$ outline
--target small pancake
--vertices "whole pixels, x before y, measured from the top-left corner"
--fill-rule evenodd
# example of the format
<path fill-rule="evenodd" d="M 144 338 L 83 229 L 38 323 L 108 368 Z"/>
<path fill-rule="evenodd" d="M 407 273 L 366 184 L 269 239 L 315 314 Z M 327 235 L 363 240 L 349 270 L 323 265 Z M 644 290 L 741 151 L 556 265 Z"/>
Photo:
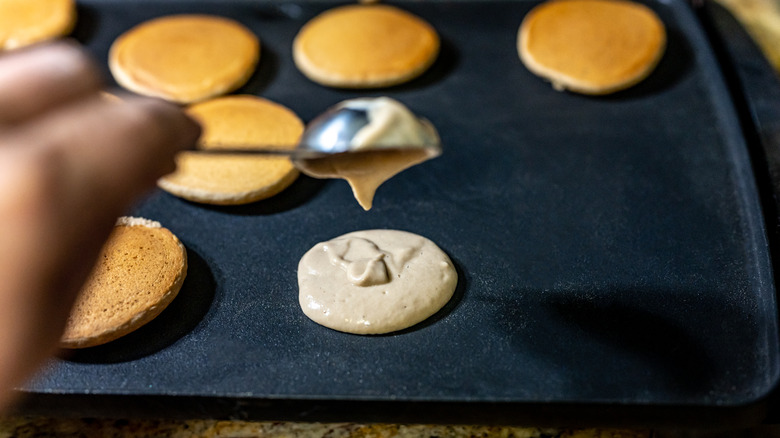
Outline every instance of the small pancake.
<path fill-rule="evenodd" d="M 646 78 L 659 62 L 664 52 L 666 44 L 666 33 L 663 23 L 653 11 L 644 5 L 624 0 L 551 0 L 532 9 L 523 20 L 518 33 L 518 51 L 521 59 L 530 71 L 551 81 L 554 87 L 559 90 L 566 89 L 583 94 L 598 95 L 612 93 L 629 87 Z"/>
<path fill-rule="evenodd" d="M 0 0 L 0 50 L 6 50 L 20 47 L 66 35 L 72 30 L 76 19 L 76 9 L 74 0 Z"/>
<path fill-rule="evenodd" d="M 187 256 L 185 248 L 174 234 L 156 222 L 139 218 L 124 217 L 119 219 L 110 237 L 104 246 L 94 269 L 78 297 L 70 316 L 60 343 L 63 348 L 84 348 L 104 344 L 132 332 L 158 316 L 178 294 L 187 272 Z"/>
<path fill-rule="evenodd" d="M 179 103 L 192 103 L 231 92 L 243 85 L 253 73 L 260 57 L 260 42 L 252 32 L 238 22 L 222 17 L 206 15 L 171 15 L 147 21 L 127 31 L 112 44 L 109 54 L 109 67 L 116 81 L 128 90 L 144 95 L 158 97 Z"/>
<path fill-rule="evenodd" d="M 289 158 L 240 155 L 203 155 L 191 152 L 182 152 L 177 157 L 177 171 L 158 180 L 158 186 L 172 194 L 191 201 L 208 204 L 223 205 L 245 204 L 273 196 L 289 186 L 300 175 Z M 193 105 L 186 110 L 190 116 L 199 121 L 203 129 L 199 147 L 204 149 L 224 147 L 252 147 L 294 148 L 303 132 L 303 122 L 290 110 L 283 106 L 258 97 L 246 95 L 236 95 L 218 98 Z"/>
<path fill-rule="evenodd" d="M 298 68 L 312 80 L 325 86 L 348 88 L 379 88 L 407 82 L 423 73 L 435 60 L 439 51 L 440 43 L 438 35 L 432 26 L 418 17 L 393 6 L 378 4 L 359 4 L 339 7 L 327 11 L 314 18 L 302 27 L 293 42 L 293 57 Z"/>

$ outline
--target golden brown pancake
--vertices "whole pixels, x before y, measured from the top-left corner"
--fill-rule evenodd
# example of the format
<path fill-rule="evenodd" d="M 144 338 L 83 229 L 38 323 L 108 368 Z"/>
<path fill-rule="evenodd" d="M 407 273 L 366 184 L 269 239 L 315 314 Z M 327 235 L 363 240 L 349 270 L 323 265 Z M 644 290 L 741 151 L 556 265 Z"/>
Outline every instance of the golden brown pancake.
<path fill-rule="evenodd" d="M 664 53 L 666 42 L 666 33 L 663 23 L 655 13 L 646 6 L 626 0 L 551 0 L 532 9 L 523 20 L 518 33 L 518 49 L 521 60 L 530 71 L 551 81 L 554 87 L 559 90 L 567 89 L 575 92 L 594 95 L 607 94 L 627 88 L 646 78 L 655 67 Z"/>
<path fill-rule="evenodd" d="M 61 346 L 65 348 L 84 348 L 106 343 L 132 332 L 158 316 L 178 294 L 187 272 L 187 255 L 184 247 L 175 235 L 158 223 L 146 219 L 125 217 L 120 219 L 103 248 L 95 267 L 77 299 L 61 340 Z"/>
<path fill-rule="evenodd" d="M 360 4 L 338 7 L 327 11 L 312 19 L 300 31 L 293 42 L 293 57 L 298 68 L 312 80 L 326 86 L 349 88 L 377 88 L 399 84 L 410 80 L 420 75 L 432 64 L 438 55 L 440 43 L 438 35 L 433 27 L 418 17 L 393 6 L 378 4 Z"/>
<path fill-rule="evenodd" d="M 177 103 L 192 103 L 231 92 L 247 82 L 254 71 L 260 57 L 260 42 L 252 32 L 238 22 L 222 17 L 206 15 L 174 15 L 155 19 L 142 23 L 123 34 L 113 44 L 109 53 L 109 67 L 116 81 L 128 90 L 144 95 L 163 98 Z"/>
<path fill-rule="evenodd" d="M 226 205 L 246 204 L 273 196 L 289 186 L 300 174 L 288 158 L 241 155 L 207 155 L 184 151 L 177 156 L 177 171 L 158 180 L 159 187 L 175 195 L 191 201 L 209 204 Z M 290 110 L 283 106 L 255 96 L 238 95 L 222 97 L 196 104 L 188 108 L 187 113 L 200 122 L 203 132 L 199 147 L 204 149 L 224 147 L 250 147 L 294 148 L 303 132 L 303 122 Z"/>
<path fill-rule="evenodd" d="M 74 0 L 0 0 L 0 50 L 12 49 L 66 35 L 72 30 L 76 19 L 76 9 Z"/>

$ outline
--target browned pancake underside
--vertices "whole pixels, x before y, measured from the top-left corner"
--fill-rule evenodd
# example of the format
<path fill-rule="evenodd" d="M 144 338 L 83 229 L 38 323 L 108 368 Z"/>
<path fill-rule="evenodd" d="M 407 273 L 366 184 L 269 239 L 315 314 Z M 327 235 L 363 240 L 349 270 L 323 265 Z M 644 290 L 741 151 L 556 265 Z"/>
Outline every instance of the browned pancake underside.
<path fill-rule="evenodd" d="M 69 319 L 60 344 L 66 348 L 80 348 L 98 345 L 111 341 L 135 330 L 155 318 L 176 296 L 186 275 L 187 265 L 186 250 L 176 237 L 167 229 L 157 226 L 119 224 L 115 228 L 102 250 L 97 263 L 76 302 Z"/>

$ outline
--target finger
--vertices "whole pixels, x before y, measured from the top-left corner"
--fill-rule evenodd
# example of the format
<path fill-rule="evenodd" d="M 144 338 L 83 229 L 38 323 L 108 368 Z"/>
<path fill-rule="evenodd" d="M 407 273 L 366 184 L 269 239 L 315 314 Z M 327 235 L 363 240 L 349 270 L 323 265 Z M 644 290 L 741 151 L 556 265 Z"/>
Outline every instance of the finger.
<path fill-rule="evenodd" d="M 102 85 L 102 78 L 89 56 L 74 44 L 60 42 L 12 52 L 0 56 L 0 126 L 17 124 L 50 110 L 70 101 L 98 91 Z"/>
<path fill-rule="evenodd" d="M 149 186 L 154 184 L 157 178 L 171 170 L 175 153 L 183 149 L 192 148 L 200 133 L 200 126 L 175 106 L 156 99 L 138 98 L 128 98 L 118 102 L 96 97 L 70 106 L 12 131 L 4 141 L 12 146 L 48 149 L 50 153 L 58 154 L 72 173 L 75 182 L 78 178 L 98 184 L 101 192 L 110 192 L 112 198 L 132 196 L 143 185 Z"/>
<path fill-rule="evenodd" d="M 67 107 L 6 133 L 0 141 L 8 146 L 0 150 L 0 166 L 3 176 L 0 180 L 5 193 L 0 202 L 0 213 L 5 213 L 4 222 L 17 217 L 16 228 L 33 230 L 31 236 L 43 237 L 42 242 L 52 242 L 44 252 L 52 261 L 52 269 L 56 270 L 57 262 L 73 258 L 66 252 L 74 247 L 87 243 L 82 259 L 89 261 L 89 254 L 94 255 L 117 216 L 125 214 L 128 207 L 155 184 L 156 180 L 172 168 L 175 153 L 194 144 L 200 132 L 198 125 L 173 105 L 150 99 L 131 99 L 118 103 L 95 97 Z M 61 285 L 64 280 L 53 270 L 50 276 L 41 276 L 40 280 L 46 282 L 46 277 Z M 20 246 L 33 239 L 14 232 L 5 239 L 21 239 Z M 42 247 L 34 249 L 33 257 Z M 87 273 L 83 268 L 76 272 Z"/>
<path fill-rule="evenodd" d="M 51 240 L 59 244 L 46 249 L 53 269 L 57 268 L 57 263 L 70 257 L 66 251 L 76 246 L 84 247 L 83 258 L 89 263 L 118 215 L 126 214 L 128 208 L 152 187 L 158 178 L 172 169 L 175 153 L 194 144 L 200 132 L 199 126 L 174 105 L 148 99 L 134 99 L 118 103 L 95 97 L 58 111 L 3 136 L 2 141 L 10 145 L 3 149 L 8 154 L 20 154 L 15 163 L 26 163 L 28 180 L 20 190 L 27 192 L 20 200 L 28 199 L 28 208 L 17 208 L 17 216 L 27 210 L 31 223 L 42 223 L 40 235 L 45 235 L 47 229 L 56 231 Z M 79 269 L 72 269 L 72 273 L 87 275 L 83 263 Z M 55 218 L 56 223 L 49 226 L 39 218 Z M 61 284 L 63 280 L 53 271 L 49 278 Z M 67 233 L 60 233 L 63 224 L 67 224 Z"/>
<path fill-rule="evenodd" d="M 200 126 L 177 106 L 157 99 L 137 98 L 125 98 L 124 103 L 110 107 L 118 113 L 110 117 L 118 122 L 105 135 L 105 143 L 114 147 L 102 147 L 93 143 L 95 136 L 91 135 L 79 143 L 85 157 L 90 158 L 81 162 L 85 177 L 88 170 L 94 170 L 92 177 L 107 180 L 107 187 L 111 187 L 117 194 L 127 194 L 132 197 L 137 188 L 144 185 L 153 186 L 162 175 L 169 173 L 175 168 L 174 157 L 177 152 L 193 148 L 201 132 Z M 85 120 L 84 124 L 101 127 L 103 116 L 102 113 L 97 121 Z M 73 126 L 68 126 L 66 136 L 75 135 Z M 88 128 L 78 132 L 90 133 Z"/>

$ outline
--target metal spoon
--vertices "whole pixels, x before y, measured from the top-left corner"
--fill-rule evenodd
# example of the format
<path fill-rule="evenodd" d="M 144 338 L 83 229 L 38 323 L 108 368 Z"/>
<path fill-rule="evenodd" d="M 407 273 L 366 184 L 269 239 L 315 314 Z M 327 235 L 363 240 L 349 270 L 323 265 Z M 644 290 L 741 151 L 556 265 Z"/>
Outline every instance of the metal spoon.
<path fill-rule="evenodd" d="M 374 147 L 363 145 L 358 149 L 353 141 L 357 133 L 372 123 L 369 110 L 351 105 L 359 100 L 370 105 L 386 98 L 363 98 L 344 101 L 330 108 L 315 118 L 306 126 L 296 147 L 292 149 L 249 147 L 221 147 L 205 149 L 200 149 L 193 151 L 200 154 L 219 155 L 262 155 L 285 156 L 294 160 L 315 160 L 330 157 L 337 154 L 356 153 L 370 150 L 375 151 L 379 148 L 383 150 L 416 149 L 423 149 L 432 157 L 441 154 L 441 144 L 435 131 L 428 121 L 415 116 L 421 127 L 432 132 L 432 139 L 422 144 L 414 144 L 384 145 Z"/>

